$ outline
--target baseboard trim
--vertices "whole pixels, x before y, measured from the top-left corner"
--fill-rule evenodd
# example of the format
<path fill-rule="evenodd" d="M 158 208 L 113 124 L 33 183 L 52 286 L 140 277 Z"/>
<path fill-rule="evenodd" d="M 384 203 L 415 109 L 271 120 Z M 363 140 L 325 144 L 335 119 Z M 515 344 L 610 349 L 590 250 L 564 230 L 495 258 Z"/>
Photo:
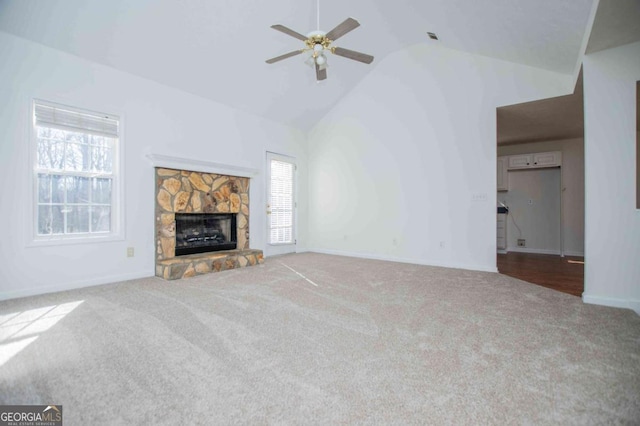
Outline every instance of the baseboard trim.
<path fill-rule="evenodd" d="M 338 250 L 316 249 L 307 249 L 308 252 L 342 256 L 376 260 L 388 261 L 401 263 L 416 264 L 420 265 L 442 267 L 456 269 L 462 269 L 476 271 L 498 273 L 497 267 L 488 267 L 484 265 L 474 265 L 433 261 L 421 259 L 398 257 L 392 256 L 358 252 L 342 251 Z"/>
<path fill-rule="evenodd" d="M 528 253 L 535 254 L 542 254 L 559 255 L 562 253 L 558 250 L 540 249 L 529 248 L 523 247 L 508 247 L 507 251 L 512 252 Z"/>
<path fill-rule="evenodd" d="M 640 300 L 633 300 L 625 299 L 613 298 L 598 296 L 594 296 L 583 293 L 582 298 L 583 302 L 588 304 L 592 304 L 613 307 L 630 309 L 634 311 L 640 316 Z"/>
<path fill-rule="evenodd" d="M 515 252 L 537 254 L 542 254 L 561 255 L 561 252 L 557 250 L 535 249 L 518 247 L 510 247 L 507 249 L 498 249 L 497 252 L 501 254 L 506 254 L 511 251 L 511 252 Z M 584 252 L 576 251 L 564 251 L 564 256 L 585 257 Z"/>
<path fill-rule="evenodd" d="M 147 271 L 143 272 L 137 272 L 119 275 L 115 275 L 88 280 L 76 281 L 71 283 L 24 289 L 2 292 L 0 292 L 0 301 L 40 295 L 77 289 L 118 282 L 136 279 L 151 277 L 155 275 L 152 271 Z"/>

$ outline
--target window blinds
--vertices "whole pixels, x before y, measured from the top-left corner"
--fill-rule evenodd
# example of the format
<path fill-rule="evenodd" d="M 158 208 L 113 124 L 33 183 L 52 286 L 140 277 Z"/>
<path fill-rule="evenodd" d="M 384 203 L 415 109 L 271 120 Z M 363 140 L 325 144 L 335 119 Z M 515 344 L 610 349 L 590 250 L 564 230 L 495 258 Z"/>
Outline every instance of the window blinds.
<path fill-rule="evenodd" d="M 271 160 L 271 198 L 270 202 L 271 208 L 270 239 L 272 244 L 293 243 L 293 179 L 294 165 L 290 163 L 276 160 Z"/>
<path fill-rule="evenodd" d="M 117 138 L 119 134 L 119 121 L 117 117 L 74 111 L 68 108 L 35 102 L 35 121 L 37 126 L 52 127 L 59 128 L 65 130 L 76 131 L 109 137 Z"/>

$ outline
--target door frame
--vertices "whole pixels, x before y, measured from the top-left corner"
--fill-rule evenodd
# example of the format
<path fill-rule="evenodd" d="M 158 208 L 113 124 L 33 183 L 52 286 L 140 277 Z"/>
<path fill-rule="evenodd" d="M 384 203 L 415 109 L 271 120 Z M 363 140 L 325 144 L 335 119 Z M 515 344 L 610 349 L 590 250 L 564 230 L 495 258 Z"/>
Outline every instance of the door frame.
<path fill-rule="evenodd" d="M 264 253 L 265 257 L 273 256 L 297 252 L 298 221 L 297 212 L 297 162 L 295 157 L 270 151 L 266 151 L 265 160 L 265 186 L 266 190 L 265 209 L 265 230 L 266 234 L 265 251 Z M 268 214 L 270 207 L 271 183 L 271 160 L 277 160 L 289 163 L 293 165 L 293 186 L 292 190 L 293 204 L 292 230 L 293 236 L 293 243 L 284 243 L 272 244 L 270 241 L 270 219 Z"/>

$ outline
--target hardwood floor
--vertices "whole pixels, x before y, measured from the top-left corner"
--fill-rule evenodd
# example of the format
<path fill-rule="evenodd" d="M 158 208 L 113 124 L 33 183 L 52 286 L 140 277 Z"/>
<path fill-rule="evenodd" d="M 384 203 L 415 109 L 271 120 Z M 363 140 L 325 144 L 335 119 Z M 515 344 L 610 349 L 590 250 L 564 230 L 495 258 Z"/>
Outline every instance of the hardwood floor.
<path fill-rule="evenodd" d="M 511 253 L 497 255 L 497 266 L 500 273 L 535 284 L 580 297 L 584 290 L 584 258 L 572 256 L 559 257 L 561 256 L 509 252 Z"/>

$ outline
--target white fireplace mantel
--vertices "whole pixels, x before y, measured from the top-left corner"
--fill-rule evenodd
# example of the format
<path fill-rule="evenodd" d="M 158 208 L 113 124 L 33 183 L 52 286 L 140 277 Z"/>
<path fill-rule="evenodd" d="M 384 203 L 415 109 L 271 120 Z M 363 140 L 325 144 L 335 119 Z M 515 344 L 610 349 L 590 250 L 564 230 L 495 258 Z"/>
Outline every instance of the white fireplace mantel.
<path fill-rule="evenodd" d="M 259 175 L 260 171 L 256 169 L 239 166 L 218 163 L 194 159 L 183 158 L 148 152 L 144 155 L 151 162 L 154 167 L 160 167 L 181 170 L 188 170 L 198 172 L 210 173 L 233 176 L 252 178 Z"/>

